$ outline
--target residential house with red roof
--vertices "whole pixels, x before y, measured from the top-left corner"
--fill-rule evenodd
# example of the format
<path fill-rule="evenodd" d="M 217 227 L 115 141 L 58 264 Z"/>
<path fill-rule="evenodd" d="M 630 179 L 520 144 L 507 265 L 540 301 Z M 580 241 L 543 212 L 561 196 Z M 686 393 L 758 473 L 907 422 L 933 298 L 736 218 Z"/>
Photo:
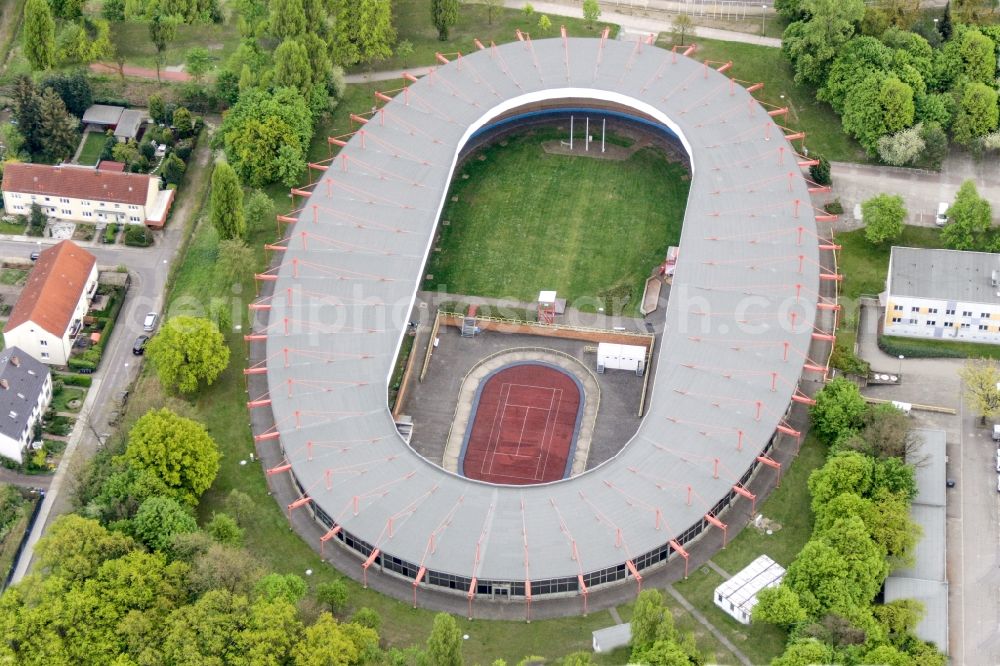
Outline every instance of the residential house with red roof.
<path fill-rule="evenodd" d="M 4 206 L 8 214 L 29 215 L 33 203 L 39 204 L 47 217 L 76 222 L 144 224 L 152 228 L 163 228 L 174 196 L 174 190 L 162 190 L 160 177 L 145 174 L 127 173 L 74 165 L 50 165 L 23 163 L 9 163 L 4 168 L 2 187 Z"/>
<path fill-rule="evenodd" d="M 82 327 L 84 318 L 97 288 L 98 271 L 95 256 L 67 239 L 41 252 L 3 331 L 6 347 L 17 346 L 27 354 L 44 363 L 58 366 L 67 365 L 73 343 Z"/>

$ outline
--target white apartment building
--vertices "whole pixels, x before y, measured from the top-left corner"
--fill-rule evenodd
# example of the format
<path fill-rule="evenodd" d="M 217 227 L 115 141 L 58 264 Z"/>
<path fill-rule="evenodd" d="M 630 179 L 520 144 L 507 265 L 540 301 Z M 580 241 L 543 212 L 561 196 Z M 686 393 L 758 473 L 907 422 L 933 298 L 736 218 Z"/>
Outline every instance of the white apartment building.
<path fill-rule="evenodd" d="M 66 240 L 41 252 L 29 276 L 26 284 L 4 328 L 4 338 L 7 345 L 20 347 L 24 353 L 43 363 L 59 366 L 67 365 L 73 343 L 82 327 L 84 318 L 97 288 L 98 271 L 95 256 L 70 241 Z"/>
<path fill-rule="evenodd" d="M 1000 344 L 1000 254 L 953 250 L 892 247 L 885 291 L 879 297 L 884 309 L 883 334 L 893 336 L 931 338 L 995 344 Z"/>
<path fill-rule="evenodd" d="M 22 163 L 10 163 L 5 166 L 2 185 L 4 208 L 8 214 L 29 215 L 33 203 L 37 203 L 48 217 L 75 222 L 144 224 L 153 228 L 162 228 L 173 200 L 174 190 L 160 190 L 160 177 L 72 165 L 49 165 Z"/>
<path fill-rule="evenodd" d="M 42 418 L 52 398 L 52 385 L 51 376 L 48 368 L 16 347 L 9 347 L 0 353 L 0 455 L 22 463 L 25 449 L 33 440 L 35 424 Z"/>

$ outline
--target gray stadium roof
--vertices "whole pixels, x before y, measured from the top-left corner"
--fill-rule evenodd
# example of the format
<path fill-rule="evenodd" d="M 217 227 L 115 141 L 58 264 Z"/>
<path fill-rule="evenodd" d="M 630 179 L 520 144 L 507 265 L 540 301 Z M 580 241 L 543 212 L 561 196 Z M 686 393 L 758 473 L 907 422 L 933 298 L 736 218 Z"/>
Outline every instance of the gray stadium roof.
<path fill-rule="evenodd" d="M 486 48 L 438 68 L 387 103 L 340 152 L 304 204 L 278 268 L 269 271 L 274 287 L 267 324 L 255 330 L 265 336 L 269 397 L 282 447 L 305 494 L 345 530 L 388 554 L 435 571 L 485 580 L 543 580 L 618 566 L 681 535 L 729 492 L 776 432 L 800 377 L 813 330 L 820 270 L 814 217 L 795 153 L 771 117 L 745 89 L 701 62 L 647 45 L 613 41 L 559 38 Z M 386 404 L 387 387 L 460 149 L 469 137 L 499 115 L 533 102 L 564 98 L 587 99 L 633 109 L 672 128 L 690 153 L 693 172 L 677 267 L 647 413 L 634 437 L 614 459 L 575 478 L 537 486 L 498 486 L 459 477 L 422 458 L 399 438 Z"/>
<path fill-rule="evenodd" d="M 985 304 L 1000 304 L 1000 288 L 992 282 L 994 272 L 1000 280 L 1000 255 L 991 253 L 938 249 L 893 247 L 891 251 L 890 268 L 889 295 Z"/>

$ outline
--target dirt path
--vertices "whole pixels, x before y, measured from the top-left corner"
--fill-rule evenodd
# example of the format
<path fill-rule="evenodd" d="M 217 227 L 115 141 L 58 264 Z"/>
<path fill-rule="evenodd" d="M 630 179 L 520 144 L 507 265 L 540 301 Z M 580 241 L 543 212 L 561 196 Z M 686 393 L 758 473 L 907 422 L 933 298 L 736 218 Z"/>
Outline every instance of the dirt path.
<path fill-rule="evenodd" d="M 129 65 L 125 65 L 123 69 L 125 77 L 139 78 L 153 80 L 157 80 L 156 70 L 151 68 L 147 68 Z M 160 80 L 164 81 L 181 82 L 187 82 L 193 80 L 192 76 L 185 72 L 171 71 L 161 70 L 160 76 Z M 92 63 L 89 67 L 92 72 L 103 74 L 119 74 L 118 66 L 108 63 Z"/>
<path fill-rule="evenodd" d="M 25 0 L 3 0 L 0 4 L 0 53 L 4 59 L 1 69 L 5 70 L 12 50 L 13 40 L 17 33 L 22 19 Z"/>

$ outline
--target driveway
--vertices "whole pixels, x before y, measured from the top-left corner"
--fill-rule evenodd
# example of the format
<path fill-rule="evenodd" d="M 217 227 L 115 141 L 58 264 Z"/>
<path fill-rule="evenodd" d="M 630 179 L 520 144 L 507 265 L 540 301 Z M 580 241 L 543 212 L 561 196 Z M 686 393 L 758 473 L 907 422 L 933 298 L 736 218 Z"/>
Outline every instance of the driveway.
<path fill-rule="evenodd" d="M 947 572 L 949 583 L 949 651 L 952 664 L 989 665 L 1000 663 L 1000 610 L 997 593 L 1000 580 L 1000 498 L 997 492 L 996 450 L 987 428 L 980 425 L 978 416 L 969 412 L 962 399 L 963 386 L 958 373 L 965 361 L 960 359 L 899 359 L 884 354 L 876 345 L 877 312 L 866 306 L 861 312 L 860 353 L 877 370 L 901 373 L 903 382 L 897 386 L 874 386 L 863 389 L 866 396 L 949 407 L 958 410 L 958 416 L 912 411 L 918 426 L 945 430 L 947 434 L 947 476 L 956 482 L 956 487 L 948 493 L 947 520 Z"/>
<path fill-rule="evenodd" d="M 156 238 L 154 245 L 148 248 L 132 248 L 121 245 L 88 247 L 101 267 L 128 266 L 132 281 L 112 336 L 81 411 L 65 454 L 51 482 L 37 520 L 16 567 L 11 583 L 18 582 L 29 570 L 35 544 L 54 519 L 73 510 L 70 493 L 71 478 L 99 448 L 98 436 L 111 430 L 107 425 L 108 414 L 113 410 L 112 399 L 120 391 L 131 385 L 138 373 L 141 359 L 131 353 L 135 338 L 142 333 L 142 319 L 148 311 L 162 312 L 167 278 L 190 218 L 197 213 L 201 198 L 194 195 L 207 176 L 207 167 L 212 154 L 206 136 L 195 151 L 192 169 L 199 169 L 204 177 L 196 176 L 188 180 L 190 195 L 184 196 L 173 212 L 171 220 L 162 232 L 155 232 Z M 24 257 L 40 243 L 35 239 L 0 240 L 0 257 Z M 53 241 L 42 241 L 43 248 Z"/>
<path fill-rule="evenodd" d="M 975 160 L 964 154 L 951 156 L 946 160 L 940 173 L 923 170 L 838 162 L 832 163 L 833 192 L 830 198 L 839 198 L 844 207 L 843 228 L 856 228 L 862 225 L 854 216 L 855 206 L 872 197 L 882 193 L 898 194 L 903 197 L 909 214 L 908 225 L 933 226 L 939 202 L 952 202 L 963 180 L 974 179 L 980 195 L 993 202 L 994 223 L 1000 223 L 1000 178 L 997 173 L 995 159 Z"/>

